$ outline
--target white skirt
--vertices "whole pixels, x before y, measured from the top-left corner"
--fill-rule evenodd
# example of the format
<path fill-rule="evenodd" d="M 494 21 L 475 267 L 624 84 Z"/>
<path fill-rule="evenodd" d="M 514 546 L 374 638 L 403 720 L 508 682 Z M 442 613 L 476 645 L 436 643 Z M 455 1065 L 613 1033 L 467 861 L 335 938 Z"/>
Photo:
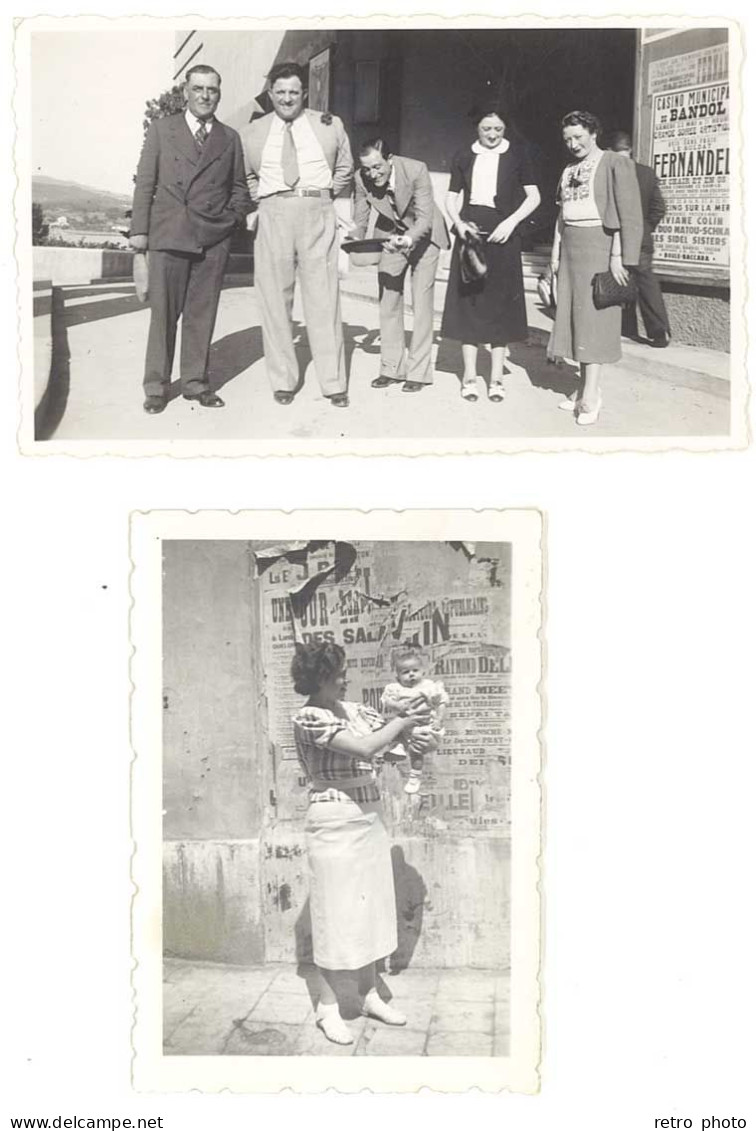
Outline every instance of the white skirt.
<path fill-rule="evenodd" d="M 396 906 L 389 840 L 379 802 L 357 803 L 342 793 L 340 799 L 310 803 L 305 825 L 305 836 L 310 872 L 310 902 L 314 961 L 319 967 L 330 970 L 355 970 L 393 953 L 397 947 Z"/>

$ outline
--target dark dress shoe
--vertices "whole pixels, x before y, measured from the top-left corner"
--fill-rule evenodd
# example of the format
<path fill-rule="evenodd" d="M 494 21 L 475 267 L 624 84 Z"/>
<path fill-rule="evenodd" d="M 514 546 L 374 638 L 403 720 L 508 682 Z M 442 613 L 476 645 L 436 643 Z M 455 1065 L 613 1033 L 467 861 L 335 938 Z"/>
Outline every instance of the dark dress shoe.
<path fill-rule="evenodd" d="M 371 387 L 376 388 L 383 388 L 388 386 L 392 383 L 392 379 L 386 376 L 382 375 L 371 381 Z"/>
<path fill-rule="evenodd" d="M 405 381 L 402 387 L 402 392 L 419 392 L 424 388 L 424 384 L 419 382 L 409 381 Z"/>
<path fill-rule="evenodd" d="M 341 393 L 339 394 L 333 395 L 329 398 L 333 406 L 342 408 L 346 408 L 349 404 L 349 399 L 347 393 Z"/>
<path fill-rule="evenodd" d="M 216 394 L 209 390 L 207 390 L 195 395 L 185 395 L 184 399 L 193 402 L 197 402 L 201 407 L 210 408 L 216 408 L 225 407 L 225 402 Z"/>
<path fill-rule="evenodd" d="M 273 395 L 276 402 L 282 405 L 288 405 L 292 403 L 294 399 L 294 393 L 287 391 L 275 391 Z"/>
<path fill-rule="evenodd" d="M 653 348 L 666 348 L 669 344 L 669 335 L 663 334 L 661 335 L 650 339 L 650 343 Z"/>
<path fill-rule="evenodd" d="M 145 412 L 149 414 L 158 414 L 163 412 L 166 407 L 167 402 L 164 397 L 156 395 L 150 395 L 145 398 L 143 406 Z"/>

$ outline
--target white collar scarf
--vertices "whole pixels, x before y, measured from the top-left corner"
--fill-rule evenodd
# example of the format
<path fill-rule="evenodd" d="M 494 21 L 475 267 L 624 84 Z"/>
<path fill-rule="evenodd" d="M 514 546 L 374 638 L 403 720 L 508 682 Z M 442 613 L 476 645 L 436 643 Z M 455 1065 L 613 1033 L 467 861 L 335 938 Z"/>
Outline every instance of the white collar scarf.
<path fill-rule="evenodd" d="M 494 148 L 483 146 L 477 139 L 471 146 L 472 151 L 477 155 L 492 155 L 500 156 L 508 150 L 510 144 L 507 138 L 503 138 L 501 142 Z"/>

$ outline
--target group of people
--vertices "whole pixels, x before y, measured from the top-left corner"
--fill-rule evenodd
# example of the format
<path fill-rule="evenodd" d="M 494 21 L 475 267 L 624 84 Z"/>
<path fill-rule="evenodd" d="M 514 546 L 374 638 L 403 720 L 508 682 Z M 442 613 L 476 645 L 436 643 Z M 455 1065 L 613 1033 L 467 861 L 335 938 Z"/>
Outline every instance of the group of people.
<path fill-rule="evenodd" d="M 403 392 L 418 393 L 432 382 L 434 291 L 439 255 L 450 246 L 448 223 L 434 199 L 429 172 L 424 163 L 394 153 L 380 137 L 359 146 L 356 174 L 348 136 L 339 117 L 307 109 L 306 71 L 294 62 L 272 67 L 267 84 L 273 109 L 236 133 L 214 117 L 221 97 L 221 77 L 210 66 L 196 65 L 186 73 L 186 111 L 151 123 L 137 170 L 130 243 L 137 254 L 149 251 L 150 324 L 144 378 L 145 412 L 162 413 L 168 400 L 178 320 L 182 317 L 181 388 L 183 396 L 211 409 L 224 406 L 208 379 L 208 356 L 233 229 L 242 225 L 255 233 L 255 288 L 259 299 L 265 362 L 276 402 L 290 405 L 301 382 L 293 341 L 292 311 L 295 283 L 299 284 L 311 353 L 322 392 L 336 408 L 349 406 L 337 260 L 343 239 L 364 240 L 374 217 L 372 236 L 381 243 L 378 268 L 381 356 L 376 389 L 399 381 Z M 549 356 L 571 358 L 580 364 L 580 387 L 559 406 L 573 411 L 579 424 L 595 423 L 601 408 L 600 367 L 620 359 L 621 307 L 596 310 L 590 284 L 595 273 L 609 270 L 619 284 L 632 272 L 638 280 L 642 313 L 654 344 L 667 344 L 670 332 L 658 284 L 651 270 L 651 230 L 660 217 L 658 182 L 641 178 L 642 167 L 629 160 L 629 139 L 623 134 L 616 152 L 598 148 L 599 122 L 593 115 L 578 110 L 564 117 L 561 132 L 571 160 L 561 177 L 551 267 L 556 279 L 557 309 Z M 509 345 L 528 336 L 519 230 L 541 201 L 528 145 L 508 135 L 506 121 L 497 106 L 484 106 L 475 114 L 476 139 L 453 158 L 445 208 L 455 239 L 441 330 L 443 336 L 462 343 L 462 398 L 478 400 L 477 356 L 481 345 L 491 349 L 490 400 L 504 399 L 504 365 Z M 405 345 L 404 287 L 410 273 L 414 322 L 408 350 Z M 333 200 L 354 188 L 352 225 L 339 218 Z"/>

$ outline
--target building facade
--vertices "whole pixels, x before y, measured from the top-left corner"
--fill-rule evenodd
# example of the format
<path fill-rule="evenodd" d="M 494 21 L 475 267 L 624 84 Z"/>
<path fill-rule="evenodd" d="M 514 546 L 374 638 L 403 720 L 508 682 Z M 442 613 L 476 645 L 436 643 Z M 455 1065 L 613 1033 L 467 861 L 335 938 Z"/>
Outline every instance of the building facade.
<path fill-rule="evenodd" d="M 285 60 L 296 61 L 310 70 L 310 106 L 339 114 L 355 145 L 380 134 L 395 151 L 427 163 L 440 202 L 447 188 L 452 156 L 474 140 L 473 109 L 493 96 L 502 107 L 509 125 L 530 143 L 538 172 L 543 204 L 524 226 L 524 248 L 546 250 L 553 230 L 556 186 L 565 158 L 559 122 L 565 113 L 576 108 L 588 109 L 601 119 L 606 137 L 619 128 L 634 135 L 636 159 L 655 168 L 668 204 L 668 214 L 657 232 L 656 264 L 668 301 L 674 336 L 679 341 L 729 350 L 730 238 L 729 52 L 727 28 L 574 28 L 405 29 L 238 31 L 190 30 L 177 34 L 172 78 L 179 82 L 192 62 L 210 62 L 223 77 L 222 118 L 238 129 L 267 108 L 264 79 L 273 64 Z"/>
<path fill-rule="evenodd" d="M 289 671 L 297 643 L 333 641 L 345 647 L 349 699 L 377 708 L 383 687 L 394 679 L 392 660 L 395 648 L 411 643 L 422 647 L 432 679 L 443 681 L 450 700 L 439 750 L 425 757 L 420 792 L 411 798 L 403 789 L 407 768 L 388 760 L 378 776 L 391 838 L 399 939 L 393 965 L 507 968 L 510 954 L 510 882 L 511 684 L 512 548 L 509 544 L 396 542 L 326 542 L 275 546 L 246 542 L 164 542 L 163 600 L 164 940 L 166 952 L 183 957 L 246 964 L 311 960 L 308 878 L 303 829 L 308 800 L 307 783 L 296 756 L 291 719 L 305 700 L 294 692 Z"/>

